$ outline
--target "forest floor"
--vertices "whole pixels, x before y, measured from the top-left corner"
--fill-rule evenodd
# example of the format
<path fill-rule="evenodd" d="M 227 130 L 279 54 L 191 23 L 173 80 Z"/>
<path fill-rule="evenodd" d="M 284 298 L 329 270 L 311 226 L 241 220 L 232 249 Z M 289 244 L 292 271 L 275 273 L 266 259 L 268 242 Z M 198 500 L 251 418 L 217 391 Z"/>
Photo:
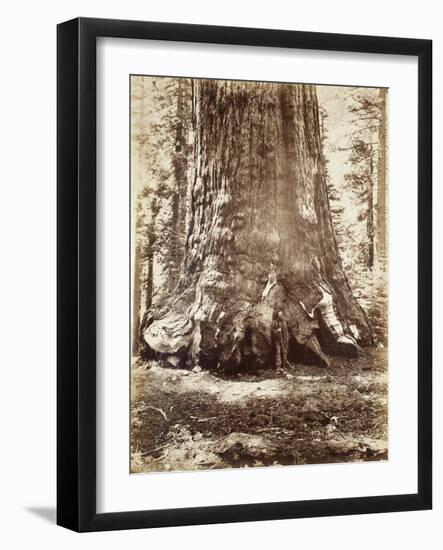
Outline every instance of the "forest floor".
<path fill-rule="evenodd" d="M 369 349 L 366 356 L 355 359 L 333 358 L 331 368 L 296 365 L 279 372 L 266 370 L 253 374 L 242 374 L 226 377 L 195 369 L 191 371 L 164 367 L 157 362 L 135 362 L 132 368 L 131 401 L 131 469 L 133 473 L 221 468 L 379 460 L 387 460 L 387 365 L 385 349 Z"/>

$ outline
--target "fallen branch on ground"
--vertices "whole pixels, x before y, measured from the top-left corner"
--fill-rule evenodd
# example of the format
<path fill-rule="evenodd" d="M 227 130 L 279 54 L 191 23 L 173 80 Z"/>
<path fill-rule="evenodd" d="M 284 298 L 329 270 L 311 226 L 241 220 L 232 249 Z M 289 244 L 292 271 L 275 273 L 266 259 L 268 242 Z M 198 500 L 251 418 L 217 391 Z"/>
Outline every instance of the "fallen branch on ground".
<path fill-rule="evenodd" d="M 162 415 L 165 421 L 169 421 L 168 420 L 166 413 L 160 408 L 149 405 L 145 407 L 147 408 L 156 411 Z"/>

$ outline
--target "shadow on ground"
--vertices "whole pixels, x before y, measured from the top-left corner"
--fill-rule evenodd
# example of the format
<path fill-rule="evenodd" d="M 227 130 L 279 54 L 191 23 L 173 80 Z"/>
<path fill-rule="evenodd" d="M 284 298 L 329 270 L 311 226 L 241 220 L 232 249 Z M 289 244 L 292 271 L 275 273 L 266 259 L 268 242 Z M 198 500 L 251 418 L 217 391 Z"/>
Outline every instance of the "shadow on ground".
<path fill-rule="evenodd" d="M 30 513 L 41 518 L 42 519 L 50 523 L 55 524 L 56 522 L 56 507 L 26 507 L 26 510 Z"/>

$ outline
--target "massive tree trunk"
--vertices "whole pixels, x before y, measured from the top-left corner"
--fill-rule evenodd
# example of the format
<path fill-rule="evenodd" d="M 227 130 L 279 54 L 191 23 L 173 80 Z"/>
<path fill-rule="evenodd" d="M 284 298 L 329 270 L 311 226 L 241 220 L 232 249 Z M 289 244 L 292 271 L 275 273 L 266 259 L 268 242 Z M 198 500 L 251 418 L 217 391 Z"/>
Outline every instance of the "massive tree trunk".
<path fill-rule="evenodd" d="M 184 259 L 180 279 L 174 293 L 163 307 L 154 313 L 154 319 L 144 332 L 144 338 L 151 349 L 177 362 L 181 360 L 200 364 L 208 368 L 260 368 L 272 366 L 271 326 L 273 314 L 278 310 L 282 311 L 289 329 L 289 361 L 328 363 L 324 353 L 340 353 L 350 347 L 336 341 L 328 328 L 330 319 L 320 317 L 314 322 L 307 313 L 321 300 L 325 290 L 333 298 L 334 314 L 346 334 L 351 334 L 363 345 L 372 343 L 371 330 L 363 312 L 353 297 L 342 269 L 331 220 L 322 162 L 317 98 L 314 86 L 259 83 L 253 86 L 243 82 L 195 80 L 193 113 L 195 126 L 194 175 L 190 192 L 190 212 Z M 318 346 L 317 335 L 323 349 Z"/>

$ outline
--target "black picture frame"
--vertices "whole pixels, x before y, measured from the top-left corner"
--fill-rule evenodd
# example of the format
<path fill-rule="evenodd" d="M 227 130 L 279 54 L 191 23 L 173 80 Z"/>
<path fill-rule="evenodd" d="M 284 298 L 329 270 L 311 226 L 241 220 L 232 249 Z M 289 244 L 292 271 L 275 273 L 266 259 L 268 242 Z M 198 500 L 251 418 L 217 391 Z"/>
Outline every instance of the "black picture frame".
<path fill-rule="evenodd" d="M 57 524 L 79 532 L 294 518 L 431 509 L 432 503 L 432 232 L 432 186 L 432 44 L 431 40 L 348 35 L 135 21 L 78 18 L 58 25 L 57 132 L 57 195 L 57 272 L 57 365 Z M 331 51 L 406 55 L 418 57 L 418 358 L 418 490 L 416 494 L 234 505 L 111 513 L 96 513 L 96 264 L 96 41 L 97 37 L 107 37 L 306 49 Z"/>

